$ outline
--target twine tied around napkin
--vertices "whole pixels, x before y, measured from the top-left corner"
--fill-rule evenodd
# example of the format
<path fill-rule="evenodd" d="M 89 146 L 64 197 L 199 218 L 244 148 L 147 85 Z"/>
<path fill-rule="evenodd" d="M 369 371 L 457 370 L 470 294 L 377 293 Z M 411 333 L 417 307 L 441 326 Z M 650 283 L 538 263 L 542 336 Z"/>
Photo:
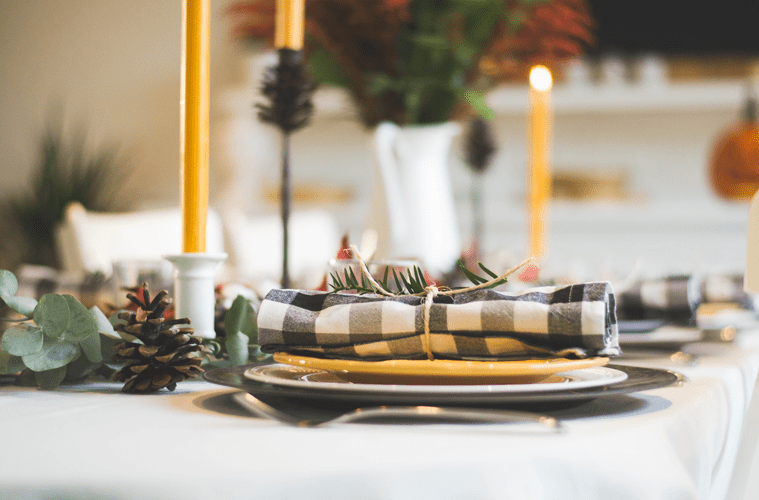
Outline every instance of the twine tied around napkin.
<path fill-rule="evenodd" d="M 296 352 L 330 358 L 375 360 L 388 359 L 429 359 L 508 360 L 559 357 L 613 356 L 620 354 L 613 293 L 609 282 L 591 282 L 558 287 L 543 287 L 512 294 L 486 289 L 486 284 L 455 290 L 430 286 L 424 293 L 415 295 L 396 295 L 377 287 L 377 294 L 363 295 L 296 290 L 272 290 L 262 302 L 258 314 L 259 342 L 264 352 Z M 513 273 L 528 261 L 508 272 Z"/>
<path fill-rule="evenodd" d="M 424 348 L 427 356 L 430 361 L 435 359 L 431 349 L 430 330 L 430 316 L 431 308 L 435 298 L 439 295 L 455 295 L 481 289 L 486 289 L 497 283 L 502 281 L 515 272 L 526 265 L 531 263 L 536 265 L 535 259 L 531 257 L 525 260 L 516 266 L 510 269 L 503 274 L 486 282 L 464 288 L 456 289 L 451 289 L 447 287 L 442 287 L 442 290 L 433 284 L 426 287 L 423 293 L 413 295 L 425 297 L 424 308 Z M 383 295 L 393 297 L 399 296 L 384 289 L 374 278 L 369 271 L 356 246 L 351 244 L 350 248 L 356 258 L 359 262 L 361 270 L 376 291 Z"/>

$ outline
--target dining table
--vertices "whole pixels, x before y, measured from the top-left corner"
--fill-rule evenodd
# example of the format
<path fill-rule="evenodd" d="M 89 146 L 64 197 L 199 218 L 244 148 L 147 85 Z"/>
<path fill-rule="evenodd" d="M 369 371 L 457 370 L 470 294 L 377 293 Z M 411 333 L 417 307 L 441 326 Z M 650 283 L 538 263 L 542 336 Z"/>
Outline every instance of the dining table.
<path fill-rule="evenodd" d="M 755 455 L 759 434 L 759 397 L 756 390 L 759 371 L 759 327 L 740 329 L 731 341 L 690 341 L 674 351 L 665 349 L 625 350 L 613 366 L 651 368 L 676 373 L 678 382 L 660 388 L 620 394 L 611 393 L 568 405 L 554 405 L 538 410 L 561 423 L 557 429 L 532 423 L 417 422 L 410 420 L 339 423 L 314 427 L 292 425 L 254 415 L 238 402 L 243 389 L 198 379 L 180 383 L 174 391 L 143 395 L 123 394 L 120 384 L 102 379 L 49 391 L 7 384 L 0 387 L 0 499 L 148 499 L 175 500 L 213 499 L 495 499 L 759 499 L 759 456 Z"/>

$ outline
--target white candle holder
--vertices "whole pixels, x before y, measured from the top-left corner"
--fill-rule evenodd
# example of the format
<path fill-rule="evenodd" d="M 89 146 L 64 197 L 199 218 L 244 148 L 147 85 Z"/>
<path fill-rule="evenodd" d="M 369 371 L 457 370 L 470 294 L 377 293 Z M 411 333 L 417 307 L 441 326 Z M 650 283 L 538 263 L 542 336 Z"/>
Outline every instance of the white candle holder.
<path fill-rule="evenodd" d="M 190 318 L 195 335 L 204 338 L 215 338 L 214 322 L 215 318 L 215 277 L 217 268 L 227 257 L 226 253 L 211 254 L 207 253 L 183 253 L 185 254 L 165 256 L 174 266 L 175 302 L 176 318 Z"/>

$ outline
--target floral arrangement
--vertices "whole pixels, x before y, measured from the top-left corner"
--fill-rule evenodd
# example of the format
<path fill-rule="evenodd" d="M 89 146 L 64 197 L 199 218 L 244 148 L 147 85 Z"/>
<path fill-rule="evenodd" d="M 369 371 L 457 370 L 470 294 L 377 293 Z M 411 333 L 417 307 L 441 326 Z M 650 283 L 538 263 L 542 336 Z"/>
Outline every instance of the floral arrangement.
<path fill-rule="evenodd" d="M 369 127 L 386 120 L 399 124 L 431 124 L 458 118 L 474 110 L 483 116 L 489 113 L 482 97 L 482 93 L 503 82 L 526 79 L 527 67 L 538 62 L 552 66 L 581 53 L 586 45 L 592 42 L 592 19 L 585 0 L 306 0 L 306 34 L 305 49 L 316 82 L 345 87 L 354 99 L 362 121 Z M 274 35 L 275 0 L 241 0 L 231 5 L 229 12 L 234 19 L 233 37 L 244 41 L 271 43 Z"/>

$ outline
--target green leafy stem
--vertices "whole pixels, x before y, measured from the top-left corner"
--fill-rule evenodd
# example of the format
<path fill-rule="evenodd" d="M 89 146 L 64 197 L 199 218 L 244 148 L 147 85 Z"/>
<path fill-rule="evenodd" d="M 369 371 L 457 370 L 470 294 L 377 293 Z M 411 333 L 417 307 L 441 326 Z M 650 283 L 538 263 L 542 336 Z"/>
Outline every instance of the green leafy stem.
<path fill-rule="evenodd" d="M 249 346 L 257 344 L 258 331 L 256 323 L 255 310 L 248 299 L 242 295 L 238 295 L 226 312 L 224 318 L 224 326 L 225 334 L 223 339 L 207 339 L 203 342 L 212 349 L 212 353 L 216 359 L 206 358 L 203 366 L 213 367 L 240 366 L 248 363 L 250 358 L 250 351 Z M 259 350 L 255 358 L 259 358 L 264 356 Z"/>
<path fill-rule="evenodd" d="M 71 295 L 46 294 L 38 301 L 32 298 L 16 296 L 18 281 L 14 274 L 6 270 L 0 270 L 0 300 L 23 318 L 10 320 L 20 323 L 10 327 L 4 332 L 0 341 L 0 374 L 15 374 L 27 368 L 33 372 L 36 384 L 42 389 L 53 389 L 65 380 L 80 380 L 104 366 L 104 358 L 110 357 L 113 344 L 121 341 L 108 318 L 96 307 L 88 309 Z"/>

